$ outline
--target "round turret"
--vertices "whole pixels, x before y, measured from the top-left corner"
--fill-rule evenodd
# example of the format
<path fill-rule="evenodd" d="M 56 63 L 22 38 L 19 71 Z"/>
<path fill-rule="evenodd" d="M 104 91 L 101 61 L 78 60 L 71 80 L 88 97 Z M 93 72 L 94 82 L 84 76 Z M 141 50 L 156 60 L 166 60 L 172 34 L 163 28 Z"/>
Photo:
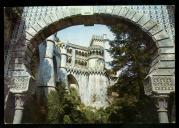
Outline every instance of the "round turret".
<path fill-rule="evenodd" d="M 97 35 L 93 36 L 92 38 L 88 52 L 88 67 L 92 69 L 101 70 L 105 69 L 104 68 L 105 61 L 104 58 L 104 41 L 103 36 L 95 36 Z"/>

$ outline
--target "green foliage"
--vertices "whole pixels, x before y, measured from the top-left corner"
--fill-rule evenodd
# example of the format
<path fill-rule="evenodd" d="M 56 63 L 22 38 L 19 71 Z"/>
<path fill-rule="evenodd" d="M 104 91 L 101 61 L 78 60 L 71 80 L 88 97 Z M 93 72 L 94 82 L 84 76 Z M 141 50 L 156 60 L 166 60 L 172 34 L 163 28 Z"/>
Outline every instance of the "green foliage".
<path fill-rule="evenodd" d="M 59 91 L 51 91 L 48 97 L 48 123 L 63 123 L 67 124 L 72 123 L 107 123 L 108 119 L 108 113 L 106 113 L 105 109 L 102 108 L 98 110 L 92 107 L 87 107 L 82 103 L 81 102 L 77 92 L 76 89 L 72 88 L 71 87 L 70 92 L 67 92 L 63 86 L 59 86 L 57 90 Z"/>
<path fill-rule="evenodd" d="M 144 95 L 144 88 L 142 82 L 147 74 L 150 67 L 149 66 L 152 54 L 151 56 L 150 52 L 152 47 L 154 51 L 153 43 L 148 37 L 148 36 L 143 33 L 138 29 L 130 25 L 118 24 L 110 28 L 115 35 L 116 36 L 114 40 L 110 42 L 110 48 L 108 51 L 113 58 L 113 61 L 109 64 L 113 67 L 112 70 L 118 72 L 116 71 L 122 70 L 122 71 L 116 84 L 108 88 L 108 94 L 115 92 L 119 94 L 119 97 L 114 99 L 111 105 L 106 109 L 110 113 L 109 118 L 109 122 L 113 123 L 138 122 L 136 123 L 145 122 L 155 122 L 157 116 L 154 110 L 154 105 L 150 99 Z"/>
<path fill-rule="evenodd" d="M 95 122 L 100 123 L 108 123 L 109 113 L 105 110 L 107 109 L 100 108 L 100 109 L 96 111 L 96 117 L 97 121 Z"/>
<path fill-rule="evenodd" d="M 60 115 L 64 115 L 65 112 L 64 112 L 62 104 L 60 104 L 60 101 L 62 101 L 62 97 L 61 99 L 60 96 L 64 96 L 63 92 L 61 91 L 62 93 L 59 92 L 59 95 L 58 92 L 54 91 L 54 92 L 51 91 L 48 97 L 48 109 L 49 107 L 48 114 L 48 119 L 49 123 L 57 123 L 63 119 Z"/>
<path fill-rule="evenodd" d="M 65 115 L 63 119 L 64 124 L 70 124 L 71 122 L 71 120 L 69 116 L 67 115 Z"/>
<path fill-rule="evenodd" d="M 96 109 L 92 107 L 88 106 L 83 109 L 83 113 L 84 113 L 87 119 L 87 122 L 85 123 L 108 123 L 108 116 L 109 116 L 108 112 L 104 109 L 103 108 L 97 109 Z"/>
<path fill-rule="evenodd" d="M 81 103 L 79 96 L 77 94 L 76 90 L 72 88 L 71 90 L 70 88 L 70 92 L 66 91 L 64 87 L 65 86 L 58 86 L 57 91 L 51 91 L 48 97 L 48 123 L 82 123 L 86 121 L 86 119 L 83 113 L 79 110 L 78 111 L 78 107 Z"/>

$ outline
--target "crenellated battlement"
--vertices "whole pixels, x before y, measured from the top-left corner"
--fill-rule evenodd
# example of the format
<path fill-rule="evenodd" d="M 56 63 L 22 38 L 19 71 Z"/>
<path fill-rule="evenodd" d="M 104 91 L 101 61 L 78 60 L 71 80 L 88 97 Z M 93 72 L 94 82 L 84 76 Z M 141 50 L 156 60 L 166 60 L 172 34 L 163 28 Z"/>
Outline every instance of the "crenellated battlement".
<path fill-rule="evenodd" d="M 91 42 L 96 41 L 101 41 L 102 42 L 104 38 L 102 37 L 104 36 L 93 35 L 91 41 Z"/>
<path fill-rule="evenodd" d="M 79 75 L 89 75 L 96 74 L 105 75 L 105 71 L 103 70 L 87 69 L 85 68 L 75 67 L 68 67 L 67 70 L 68 73 L 73 73 L 71 74 L 75 73 Z"/>
<path fill-rule="evenodd" d="M 93 35 L 90 43 L 90 47 L 93 46 L 99 46 L 104 47 L 104 34 L 103 36 Z"/>

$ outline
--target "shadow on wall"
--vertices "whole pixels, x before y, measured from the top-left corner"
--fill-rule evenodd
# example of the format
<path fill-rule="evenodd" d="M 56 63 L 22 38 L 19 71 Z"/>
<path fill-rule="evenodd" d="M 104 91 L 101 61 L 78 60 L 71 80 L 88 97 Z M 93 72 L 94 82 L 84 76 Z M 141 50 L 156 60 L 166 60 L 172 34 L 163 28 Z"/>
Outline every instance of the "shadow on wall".
<path fill-rule="evenodd" d="M 15 99 L 13 94 L 11 93 L 9 93 L 8 98 L 6 104 L 6 109 L 4 111 L 4 119 L 5 123 L 12 123 L 13 121 L 14 112 L 16 111 L 14 111 L 15 105 L 15 100 L 13 99 Z"/>
<path fill-rule="evenodd" d="M 39 86 L 47 86 L 47 83 L 50 83 L 50 80 L 52 76 L 50 75 L 52 75 L 51 72 L 53 67 L 52 66 L 49 62 L 48 60 L 43 60 L 43 64 L 41 68 L 40 77 L 40 83 L 43 84 Z M 38 101 L 39 105 L 40 105 L 44 106 L 47 102 L 48 87 L 47 89 L 47 87 L 43 88 L 45 87 L 40 87 L 37 89 Z"/>
<path fill-rule="evenodd" d="M 53 63 L 51 63 L 47 60 L 45 59 L 43 62 L 42 71 L 41 69 L 42 73 L 41 75 L 42 77 L 42 84 L 43 82 L 44 86 L 47 86 L 45 84 L 50 82 L 51 77 L 53 77 L 55 76 L 52 76 L 51 71 L 52 73 L 52 70 L 53 66 L 52 68 Z"/>

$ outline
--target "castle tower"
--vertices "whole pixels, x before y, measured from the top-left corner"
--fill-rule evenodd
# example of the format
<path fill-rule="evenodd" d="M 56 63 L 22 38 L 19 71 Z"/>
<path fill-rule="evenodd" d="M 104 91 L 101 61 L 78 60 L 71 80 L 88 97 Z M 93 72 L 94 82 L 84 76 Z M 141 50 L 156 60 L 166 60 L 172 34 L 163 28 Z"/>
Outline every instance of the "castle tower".
<path fill-rule="evenodd" d="M 41 90 L 43 90 L 46 97 L 47 97 L 48 93 L 52 90 L 55 90 L 55 78 L 54 74 L 55 76 L 54 63 L 53 59 L 54 53 L 54 47 L 55 43 L 54 39 L 54 35 L 52 35 L 48 37 L 45 41 L 45 47 L 40 46 L 41 64 L 40 62 L 39 71 L 40 69 L 39 73 L 40 77 L 39 75 L 39 80 L 38 87 L 43 89 Z"/>
<path fill-rule="evenodd" d="M 57 45 L 56 45 L 59 50 L 60 48 L 61 60 L 60 67 L 57 68 L 59 68 L 58 71 L 59 69 L 58 78 L 59 76 L 58 80 L 62 83 L 61 84 L 65 86 L 67 85 L 67 72 L 66 67 L 67 69 L 66 65 L 67 61 L 67 45 L 65 43 L 61 42 L 57 42 Z"/>
<path fill-rule="evenodd" d="M 90 69 L 99 70 L 103 70 L 104 68 L 105 63 L 104 56 L 104 38 L 103 36 L 99 36 L 93 35 L 93 37 L 92 37 L 89 49 L 88 56 L 89 54 L 88 63 L 88 68 Z"/>
<path fill-rule="evenodd" d="M 88 87 L 88 96 L 89 96 L 87 104 L 88 105 L 98 108 L 107 106 L 106 97 L 106 89 L 108 85 L 107 80 L 107 79 L 104 74 L 105 61 L 104 56 L 104 36 L 98 36 L 94 35 L 91 40 L 89 49 L 88 54 L 88 68 L 89 72 Z"/>

